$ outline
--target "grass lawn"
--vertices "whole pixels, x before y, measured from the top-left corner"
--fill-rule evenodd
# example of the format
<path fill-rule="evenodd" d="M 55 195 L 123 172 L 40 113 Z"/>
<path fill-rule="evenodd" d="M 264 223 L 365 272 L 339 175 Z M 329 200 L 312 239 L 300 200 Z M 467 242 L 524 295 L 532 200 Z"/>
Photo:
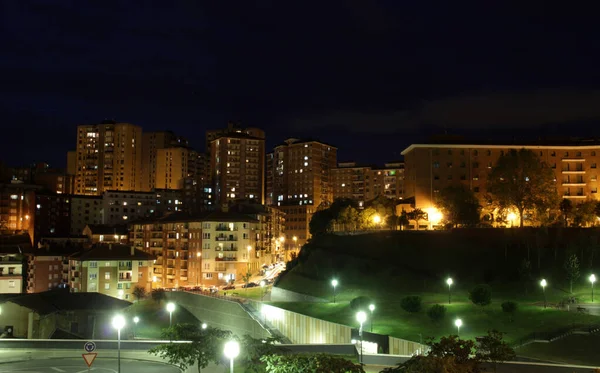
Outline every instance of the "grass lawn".
<path fill-rule="evenodd" d="M 162 329 L 169 327 L 169 314 L 166 310 L 166 302 L 157 303 L 149 298 L 136 303 L 127 309 L 125 317 L 131 321 L 136 315 L 141 319 L 135 329 L 135 337 L 141 339 L 159 339 L 161 334 Z M 182 307 L 178 307 L 173 313 L 173 323 L 198 323 L 199 321 L 190 313 Z M 122 335 L 132 335 L 132 328 L 130 330 Z M 133 320 L 127 324 L 133 326 Z"/>
<path fill-rule="evenodd" d="M 467 291 L 459 288 L 453 290 L 452 304 L 448 305 L 448 295 L 443 286 L 438 293 L 427 292 L 409 293 L 402 291 L 395 291 L 389 287 L 384 289 L 345 287 L 340 280 L 336 297 L 336 303 L 324 303 L 280 302 L 271 304 L 285 309 L 342 324 L 356 326 L 355 313 L 349 306 L 349 302 L 354 298 L 362 295 L 371 297 L 376 307 L 373 317 L 373 331 L 417 342 L 428 337 L 437 337 L 457 333 L 454 323 L 455 318 L 461 318 L 463 322 L 460 332 L 461 337 L 472 338 L 486 334 L 487 330 L 496 329 L 506 333 L 506 341 L 514 342 L 533 332 L 551 331 L 571 326 L 575 324 L 591 324 L 600 322 L 599 317 L 571 312 L 570 313 L 551 308 L 543 309 L 543 295 L 540 291 L 516 297 L 507 295 L 506 291 L 497 293 L 492 286 L 492 304 L 483 308 L 473 305 L 468 298 Z M 293 272 L 283 282 L 285 288 L 305 293 L 309 290 L 310 294 L 332 300 L 333 292 L 329 284 L 300 276 L 295 276 Z M 413 294 L 421 295 L 423 302 L 423 310 L 416 314 L 405 312 L 400 306 L 401 297 Z M 435 303 L 446 305 L 447 311 L 445 319 L 436 325 L 426 316 L 426 310 Z M 519 304 L 519 308 L 512 323 L 507 315 L 503 313 L 500 304 L 506 300 L 516 300 Z M 546 289 L 549 303 L 564 298 L 563 291 L 559 289 Z M 370 319 L 364 329 L 370 330 Z"/>
<path fill-rule="evenodd" d="M 600 335 L 572 335 L 551 343 L 535 343 L 520 348 L 516 351 L 519 356 L 525 356 L 542 360 L 580 365 L 600 366 L 600 355 L 598 352 L 598 347 L 600 344 Z M 564 351 L 570 351 L 566 357 Z"/>

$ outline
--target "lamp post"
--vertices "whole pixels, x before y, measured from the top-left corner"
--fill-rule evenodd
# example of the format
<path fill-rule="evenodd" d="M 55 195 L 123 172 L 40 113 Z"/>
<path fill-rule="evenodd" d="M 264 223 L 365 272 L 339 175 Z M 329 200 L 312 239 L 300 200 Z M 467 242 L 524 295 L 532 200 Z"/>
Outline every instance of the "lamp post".
<path fill-rule="evenodd" d="M 376 227 L 380 225 L 381 221 L 381 219 L 380 215 L 377 215 L 377 214 L 373 216 L 373 222 Z"/>
<path fill-rule="evenodd" d="M 336 288 L 338 284 L 338 280 L 337 279 L 333 279 L 331 282 L 331 284 L 333 288 L 333 302 L 335 305 L 336 301 Z"/>
<path fill-rule="evenodd" d="M 201 328 L 203 330 L 207 329 L 207 324 L 206 323 L 202 323 Z"/>
<path fill-rule="evenodd" d="M 457 336 L 459 336 L 460 332 L 460 328 L 462 325 L 463 324 L 461 319 L 459 318 L 455 320 L 455 325 L 457 328 Z"/>
<path fill-rule="evenodd" d="M 121 330 L 125 325 L 125 318 L 121 315 L 117 315 L 113 317 L 112 322 L 112 326 L 117 330 L 118 338 L 118 373 L 120 373 L 121 372 L 120 367 L 120 338 Z"/>
<path fill-rule="evenodd" d="M 543 278 L 540 282 L 540 286 L 541 285 L 543 289 L 544 301 L 544 308 L 548 307 L 547 306 L 547 302 L 546 298 L 545 289 L 547 285 L 547 281 L 544 279 Z"/>
<path fill-rule="evenodd" d="M 452 278 L 448 278 L 446 281 L 446 282 L 448 286 L 448 304 L 451 304 L 451 287 L 453 283 L 453 279 Z"/>
<path fill-rule="evenodd" d="M 260 286 L 262 291 L 261 292 L 261 300 L 263 300 L 263 299 L 266 294 L 266 290 L 265 285 L 266 287 L 266 282 L 263 280 L 260 281 Z"/>
<path fill-rule="evenodd" d="M 596 278 L 594 274 L 592 274 L 589 276 L 589 280 L 591 283 L 591 290 L 592 300 L 591 298 L 592 304 L 594 301 L 594 283 L 596 282 Z"/>
<path fill-rule="evenodd" d="M 294 251 L 295 253 L 298 249 L 297 244 L 297 240 L 298 240 L 297 236 L 293 236 L 294 246 Z"/>
<path fill-rule="evenodd" d="M 172 314 L 174 311 L 176 307 L 174 303 L 173 302 L 169 302 L 166 306 L 166 308 L 169 313 L 170 327 L 172 327 Z"/>
<path fill-rule="evenodd" d="M 369 308 L 371 316 L 371 317 L 370 321 L 371 325 L 370 331 L 373 332 L 373 313 L 375 309 L 375 305 L 370 303 Z"/>
<path fill-rule="evenodd" d="M 359 331 L 360 343 L 360 364 L 362 364 L 363 358 L 362 359 L 363 353 L 363 324 L 367 319 L 367 315 L 364 311 L 360 311 L 356 313 L 356 318 L 360 325 Z"/>
<path fill-rule="evenodd" d="M 283 253 L 283 257 L 284 263 L 287 259 L 287 251 L 284 245 L 285 238 L 282 236 L 280 237 L 279 238 L 280 246 L 282 247 Z"/>
<path fill-rule="evenodd" d="M 230 358 L 230 373 L 234 373 L 234 360 L 239 354 L 240 350 L 240 346 L 238 342 L 236 341 L 229 341 L 225 343 L 224 348 L 224 354 L 229 360 Z"/>
<path fill-rule="evenodd" d="M 134 324 L 133 333 L 133 337 L 135 340 L 135 333 L 137 325 L 140 320 L 139 317 L 135 316 L 133 319 Z"/>

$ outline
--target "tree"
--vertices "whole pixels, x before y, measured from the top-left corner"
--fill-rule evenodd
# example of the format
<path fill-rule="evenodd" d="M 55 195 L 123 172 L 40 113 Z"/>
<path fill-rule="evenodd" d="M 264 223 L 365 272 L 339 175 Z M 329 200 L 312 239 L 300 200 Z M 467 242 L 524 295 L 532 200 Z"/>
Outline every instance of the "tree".
<path fill-rule="evenodd" d="M 366 296 L 360 296 L 351 300 L 349 305 L 352 310 L 354 311 L 367 310 L 369 305 L 373 303 L 372 299 Z"/>
<path fill-rule="evenodd" d="M 542 162 L 534 152 L 525 149 L 517 150 L 513 149 L 499 157 L 488 178 L 488 190 L 503 208 L 513 207 L 518 211 L 520 220 L 520 227 L 523 226 L 525 211 L 537 209 L 546 210 L 556 206 L 558 198 L 552 169 Z"/>
<path fill-rule="evenodd" d="M 577 204 L 574 213 L 573 224 L 578 227 L 593 225 L 596 219 L 596 210 L 597 202 L 590 200 Z"/>
<path fill-rule="evenodd" d="M 146 288 L 138 285 L 137 287 L 136 285 L 132 293 L 132 294 L 136 299 L 139 303 L 139 300 L 146 298 L 147 294 L 147 292 Z"/>
<path fill-rule="evenodd" d="M 403 298 L 402 297 L 400 304 L 402 309 L 406 311 L 406 312 L 415 313 L 420 312 L 422 308 L 422 301 L 420 296 L 408 296 Z"/>
<path fill-rule="evenodd" d="M 446 307 L 442 305 L 436 304 L 430 307 L 427 312 L 428 317 L 435 323 L 439 322 L 440 321 L 445 317 L 446 311 Z"/>
<path fill-rule="evenodd" d="M 525 290 L 526 295 L 528 292 L 528 286 L 527 286 L 531 280 L 531 265 L 530 261 L 525 258 L 521 261 L 519 268 L 519 274 L 520 278 L 523 283 Z"/>
<path fill-rule="evenodd" d="M 281 339 L 276 337 L 272 337 L 261 339 L 252 338 L 251 336 L 245 335 L 242 339 L 242 346 L 240 360 L 241 361 L 245 362 L 245 373 L 263 373 L 265 370 L 264 365 L 260 357 L 270 355 L 287 353 L 287 349 L 279 346 L 275 343 L 280 343 Z"/>
<path fill-rule="evenodd" d="M 398 223 L 402 228 L 402 229 L 410 223 L 408 216 L 408 215 L 404 209 L 401 213 L 401 214 L 398 219 Z"/>
<path fill-rule="evenodd" d="M 416 224 L 416 230 L 420 229 L 419 228 L 419 222 L 422 220 L 426 220 L 427 215 L 424 211 L 419 208 L 416 208 L 407 214 L 407 216 L 410 220 L 414 220 Z"/>
<path fill-rule="evenodd" d="M 473 304 L 478 305 L 482 307 L 490 304 L 492 295 L 491 292 L 491 287 L 488 285 L 483 284 L 475 286 L 469 293 L 469 298 Z"/>
<path fill-rule="evenodd" d="M 179 366 L 184 371 L 189 367 L 197 364 L 199 373 L 211 363 L 219 364 L 221 362 L 223 343 L 232 336 L 232 332 L 210 327 L 206 329 L 202 329 L 193 324 L 177 324 L 164 330 L 161 337 L 165 340 L 173 340 L 190 341 L 190 343 L 172 343 L 162 344 L 155 347 L 148 351 L 151 354 L 159 356 L 167 361 L 171 364 Z"/>
<path fill-rule="evenodd" d="M 580 267 L 579 260 L 576 254 L 572 254 L 565 260 L 564 267 L 566 273 L 566 277 L 569 282 L 570 288 L 570 293 L 573 294 L 573 283 L 579 279 L 580 275 Z"/>
<path fill-rule="evenodd" d="M 514 315 L 516 312 L 518 307 L 516 302 L 510 301 L 506 301 L 501 304 L 502 311 L 508 314 L 509 314 L 509 318 L 511 322 L 514 320 Z"/>
<path fill-rule="evenodd" d="M 266 367 L 265 371 L 268 373 L 285 373 L 300 372 L 323 373 L 364 373 L 362 366 L 354 363 L 342 357 L 325 354 L 293 354 L 283 355 L 276 354 L 272 355 L 266 355 L 261 357 L 261 361 L 265 363 Z"/>
<path fill-rule="evenodd" d="M 477 198 L 472 190 L 461 184 L 457 186 L 450 186 L 445 188 L 440 192 L 440 196 L 437 204 L 443 214 L 445 221 L 453 226 L 473 226 L 479 223 L 480 219 L 481 207 Z"/>
<path fill-rule="evenodd" d="M 165 293 L 164 289 L 155 289 L 151 291 L 151 296 L 154 301 L 159 304 L 163 301 L 166 300 L 166 291 Z"/>
<path fill-rule="evenodd" d="M 334 219 L 331 215 L 330 210 L 326 209 L 318 211 L 313 214 L 309 224 L 309 231 L 313 236 L 317 236 L 322 235 L 331 231 Z"/>
<path fill-rule="evenodd" d="M 339 215 L 336 220 L 337 224 L 342 226 L 342 230 L 351 232 L 356 231 L 359 225 L 360 221 L 360 214 L 353 206 L 348 206 L 341 210 Z"/>
<path fill-rule="evenodd" d="M 247 290 L 249 282 L 252 276 L 252 274 L 249 269 L 248 269 L 246 273 L 242 275 L 242 280 L 246 286 L 245 287 L 246 291 Z"/>
<path fill-rule="evenodd" d="M 488 361 L 492 363 L 494 367 L 494 372 L 496 372 L 498 362 L 510 361 L 516 357 L 515 351 L 507 343 L 503 341 L 503 333 L 496 330 L 488 331 L 487 336 L 482 337 L 479 341 L 476 352 L 476 358 L 481 361 Z"/>
<path fill-rule="evenodd" d="M 373 208 L 368 207 L 370 208 L 366 208 L 360 212 L 360 225 L 361 229 L 371 229 L 375 227 L 376 225 L 374 221 L 374 217 L 378 215 L 377 211 Z"/>
<path fill-rule="evenodd" d="M 562 199 L 559 205 L 559 208 L 561 212 L 563 219 L 564 223 L 564 227 L 568 227 L 568 222 L 572 214 L 573 210 L 573 205 L 571 201 L 571 200 L 565 198 L 563 199 Z"/>

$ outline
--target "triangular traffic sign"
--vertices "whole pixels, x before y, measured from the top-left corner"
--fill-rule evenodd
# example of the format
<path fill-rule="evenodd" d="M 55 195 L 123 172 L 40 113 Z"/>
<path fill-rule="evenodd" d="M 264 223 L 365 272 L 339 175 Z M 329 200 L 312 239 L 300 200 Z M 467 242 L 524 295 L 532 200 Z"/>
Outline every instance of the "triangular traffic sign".
<path fill-rule="evenodd" d="M 97 355 L 97 353 L 85 353 L 87 354 L 82 354 L 83 358 L 86 363 L 88 367 L 91 367 Z"/>

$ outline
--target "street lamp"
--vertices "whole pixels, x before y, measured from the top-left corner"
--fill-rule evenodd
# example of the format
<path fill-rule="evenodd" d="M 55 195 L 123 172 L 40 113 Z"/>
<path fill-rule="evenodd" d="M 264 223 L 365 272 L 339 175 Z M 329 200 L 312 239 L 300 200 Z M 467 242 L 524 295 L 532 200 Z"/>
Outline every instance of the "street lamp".
<path fill-rule="evenodd" d="M 453 280 L 452 278 L 448 278 L 446 281 L 446 282 L 448 286 L 448 303 L 451 304 L 451 285 L 453 284 Z"/>
<path fill-rule="evenodd" d="M 240 346 L 238 342 L 236 341 L 229 341 L 225 343 L 224 348 L 224 354 L 229 360 L 230 358 L 230 373 L 234 373 L 234 359 L 239 355 L 240 351 Z"/>
<path fill-rule="evenodd" d="M 140 320 L 139 317 L 135 316 L 133 319 L 134 323 L 133 333 L 133 337 L 135 340 L 135 332 L 137 325 Z"/>
<path fill-rule="evenodd" d="M 381 218 L 378 214 L 374 215 L 372 219 L 373 219 L 373 223 L 376 225 L 379 225 L 381 222 Z"/>
<path fill-rule="evenodd" d="M 170 327 L 172 327 L 172 314 L 175 310 L 176 307 L 174 303 L 173 302 L 169 302 L 166 306 L 166 308 L 169 313 Z"/>
<path fill-rule="evenodd" d="M 459 336 L 460 330 L 460 328 L 462 325 L 463 324 L 461 319 L 459 318 L 455 320 L 455 325 L 457 328 L 457 336 Z"/>
<path fill-rule="evenodd" d="M 369 308 L 371 315 L 371 320 L 370 318 L 371 326 L 371 332 L 373 332 L 373 313 L 375 309 L 375 305 L 370 303 Z"/>
<path fill-rule="evenodd" d="M 516 219 L 517 219 L 517 215 L 513 212 L 509 212 L 507 216 L 507 218 L 511 223 L 511 228 L 513 227 Z"/>
<path fill-rule="evenodd" d="M 266 294 L 266 288 L 265 290 L 266 283 L 263 279 L 262 281 L 261 279 L 260 284 L 262 291 L 261 300 L 263 299 Z"/>
<path fill-rule="evenodd" d="M 544 308 L 548 307 L 547 306 L 547 302 L 546 298 L 545 289 L 547 285 L 547 281 L 544 279 L 543 278 L 540 282 L 540 286 L 541 285 L 543 289 L 544 301 Z"/>
<path fill-rule="evenodd" d="M 360 343 L 360 364 L 362 364 L 363 358 L 362 360 L 363 350 L 363 337 L 362 339 L 363 333 L 363 324 L 367 319 L 367 315 L 364 311 L 360 311 L 356 313 L 356 318 L 360 325 L 359 331 Z"/>
<path fill-rule="evenodd" d="M 336 303 L 336 288 L 338 284 L 338 280 L 337 279 L 333 279 L 331 282 L 331 284 L 333 288 L 333 303 Z"/>
<path fill-rule="evenodd" d="M 589 280 L 591 283 L 591 288 L 592 300 L 592 304 L 594 301 L 594 283 L 596 282 L 596 278 L 594 274 L 591 274 L 589 278 Z"/>
<path fill-rule="evenodd" d="M 120 367 L 120 338 L 121 330 L 125 325 L 126 322 L 124 317 L 121 315 L 117 315 L 113 317 L 112 322 L 112 326 L 117 330 L 118 338 L 118 373 L 120 373 L 121 372 Z"/>
<path fill-rule="evenodd" d="M 207 329 L 207 324 L 206 323 L 202 323 L 201 327 L 203 330 Z"/>

